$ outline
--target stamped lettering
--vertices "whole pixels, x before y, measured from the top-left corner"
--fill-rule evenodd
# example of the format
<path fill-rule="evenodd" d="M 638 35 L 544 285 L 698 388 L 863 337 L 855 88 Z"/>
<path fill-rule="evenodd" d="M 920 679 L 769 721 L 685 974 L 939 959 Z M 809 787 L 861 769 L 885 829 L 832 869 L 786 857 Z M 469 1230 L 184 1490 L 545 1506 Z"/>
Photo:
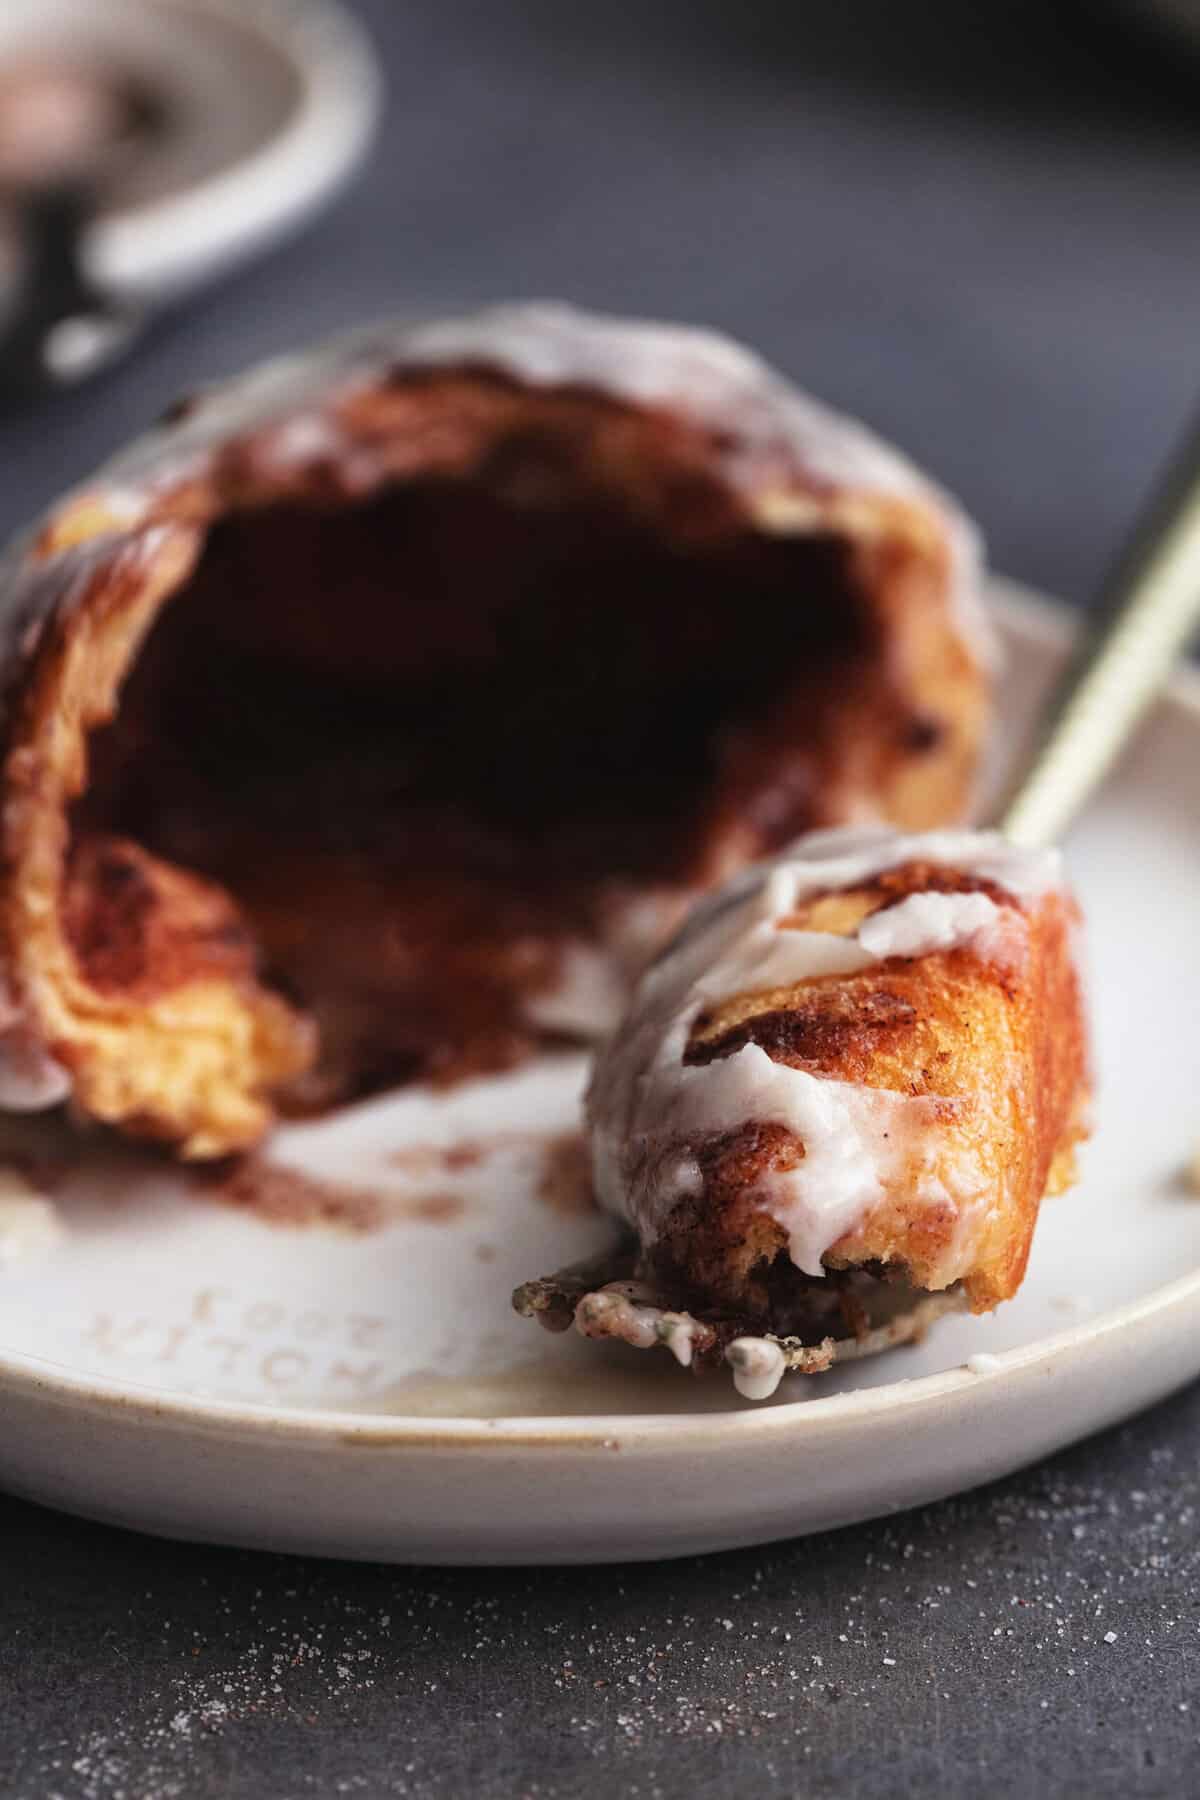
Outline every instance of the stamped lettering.
<path fill-rule="evenodd" d="M 230 1289 L 207 1287 L 189 1295 L 182 1318 L 166 1320 L 111 1312 L 96 1313 L 80 1330 L 81 1346 L 102 1361 L 126 1364 L 173 1364 L 205 1383 L 233 1383 L 240 1389 L 261 1385 L 278 1392 L 331 1389 L 347 1401 L 367 1397 L 384 1386 L 388 1372 L 381 1357 L 362 1354 L 383 1349 L 387 1322 L 383 1316 L 338 1313 L 308 1306 L 292 1311 L 280 1301 L 243 1296 Z"/>

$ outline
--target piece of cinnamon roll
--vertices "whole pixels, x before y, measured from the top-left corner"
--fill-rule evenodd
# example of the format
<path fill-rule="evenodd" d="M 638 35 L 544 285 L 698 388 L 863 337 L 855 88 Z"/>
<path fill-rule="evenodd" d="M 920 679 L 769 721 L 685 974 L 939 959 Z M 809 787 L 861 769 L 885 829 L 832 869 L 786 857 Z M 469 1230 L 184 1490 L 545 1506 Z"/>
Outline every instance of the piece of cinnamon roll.
<path fill-rule="evenodd" d="M 666 1342 L 687 1362 L 729 1356 L 748 1392 L 770 1386 L 787 1367 L 826 1368 L 839 1349 L 879 1348 L 915 1331 L 948 1302 L 988 1311 L 1021 1285 L 1041 1198 L 1068 1185 L 1088 1114 L 1088 1038 L 1076 951 L 1078 910 L 1062 883 L 1057 854 L 1020 851 L 992 833 L 852 831 L 815 833 L 711 895 L 643 976 L 626 1017 L 598 1059 L 587 1104 L 597 1197 L 632 1227 L 638 1250 L 607 1277 L 534 1284 L 518 1296 L 524 1311 L 639 1344 Z"/>

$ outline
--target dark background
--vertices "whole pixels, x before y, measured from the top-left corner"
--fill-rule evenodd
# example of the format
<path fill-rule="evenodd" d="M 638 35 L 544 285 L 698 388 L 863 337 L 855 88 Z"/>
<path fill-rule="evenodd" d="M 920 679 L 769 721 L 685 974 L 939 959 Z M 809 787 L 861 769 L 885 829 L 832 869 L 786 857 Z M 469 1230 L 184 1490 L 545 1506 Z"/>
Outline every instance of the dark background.
<path fill-rule="evenodd" d="M 191 383 L 365 316 L 535 295 L 717 324 L 749 339 L 823 397 L 867 417 L 956 489 L 985 526 L 997 566 L 1074 599 L 1085 599 L 1194 404 L 1200 351 L 1200 64 L 1126 36 L 1104 11 L 1062 3 L 751 0 L 358 0 L 390 69 L 391 109 L 370 169 L 309 234 L 156 326 L 129 365 L 25 418 L 0 423 L 0 525 L 14 527 Z M 622 1570 L 487 1573 L 364 1568 L 161 1545 L 0 1500 L 0 1792 L 27 1800 L 286 1799 L 292 1795 L 673 1796 L 1172 1795 L 1200 1787 L 1199 1395 L 1194 1389 L 1135 1423 L 997 1487 L 893 1522 L 755 1552 Z"/>

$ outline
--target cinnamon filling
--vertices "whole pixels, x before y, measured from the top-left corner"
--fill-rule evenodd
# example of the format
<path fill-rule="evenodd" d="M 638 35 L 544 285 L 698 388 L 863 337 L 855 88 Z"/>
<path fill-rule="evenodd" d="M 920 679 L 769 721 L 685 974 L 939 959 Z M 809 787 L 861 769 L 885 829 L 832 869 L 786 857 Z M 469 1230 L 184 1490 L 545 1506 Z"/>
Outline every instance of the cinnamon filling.
<path fill-rule="evenodd" d="M 893 665 L 887 623 L 897 606 L 938 606 L 938 563 L 887 540 L 861 545 L 831 531 L 779 536 L 755 526 L 721 474 L 720 446 L 701 431 L 573 389 L 533 395 L 495 377 L 457 374 L 406 381 L 357 401 L 360 442 L 285 470 L 271 433 L 232 445 L 209 478 L 208 523 L 195 565 L 148 615 L 154 620 L 120 681 L 117 710 L 93 709 L 82 790 L 71 806 L 60 918 L 78 973 L 102 1002 L 146 1005 L 222 974 L 243 994 L 264 987 L 301 1015 L 289 1043 L 283 1013 L 253 1014 L 275 1073 L 311 1065 L 277 1100 L 294 1109 L 326 1105 L 418 1077 L 446 1080 L 511 1064 L 548 1035 L 594 1031 L 596 993 L 568 994 L 579 972 L 621 986 L 696 889 L 909 778 L 917 719 L 904 669 Z M 101 581 L 88 603 L 97 643 L 127 602 Z M 896 811 L 944 808 L 938 787 Z M 123 1087 L 103 1116 L 130 1116 Z M 958 783 L 957 760 L 934 779 Z M 193 1142 L 227 1141 L 225 1126 Z"/>

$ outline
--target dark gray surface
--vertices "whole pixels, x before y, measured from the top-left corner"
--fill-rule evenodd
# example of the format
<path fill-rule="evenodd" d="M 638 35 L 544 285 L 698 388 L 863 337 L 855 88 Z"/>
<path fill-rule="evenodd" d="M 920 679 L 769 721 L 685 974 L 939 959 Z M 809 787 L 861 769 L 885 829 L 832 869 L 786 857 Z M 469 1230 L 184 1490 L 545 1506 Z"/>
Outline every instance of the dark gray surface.
<path fill-rule="evenodd" d="M 29 418 L 0 424 L 0 525 L 14 525 L 191 382 L 364 315 L 550 292 L 600 306 L 716 322 L 748 337 L 826 398 L 863 413 L 956 487 L 984 524 L 1000 567 L 1072 596 L 1086 595 L 1197 395 L 1200 95 L 1168 61 L 1157 64 L 1079 6 L 662 0 L 626 7 L 571 0 L 362 0 L 390 64 L 394 103 L 379 155 L 345 203 L 301 241 L 155 329 L 133 364 Z M 26 1800 L 159 1800 L 173 1795 L 278 1800 L 295 1795 L 705 1795 L 1174 1794 L 1197 1789 L 1200 1399 L 1195 1389 L 1131 1426 L 987 1492 L 895 1521 L 770 1550 L 625 1571 L 454 1574 L 357 1568 L 160 1545 L 0 1501 L 0 1792 Z"/>
<path fill-rule="evenodd" d="M 405 1571 L 172 1546 L 0 1503 L 6 1570 L 0 1655 L 7 1792 L 40 1800 L 167 1800 L 167 1796 L 410 1796 L 414 1800 L 631 1795 L 644 1800 L 750 1800 L 797 1795 L 848 1800 L 1194 1794 L 1200 1762 L 1200 1545 L 1200 1394 L 1195 1389 L 1130 1426 L 999 1486 L 891 1521 L 763 1550 L 657 1565 L 575 1571 Z"/>

